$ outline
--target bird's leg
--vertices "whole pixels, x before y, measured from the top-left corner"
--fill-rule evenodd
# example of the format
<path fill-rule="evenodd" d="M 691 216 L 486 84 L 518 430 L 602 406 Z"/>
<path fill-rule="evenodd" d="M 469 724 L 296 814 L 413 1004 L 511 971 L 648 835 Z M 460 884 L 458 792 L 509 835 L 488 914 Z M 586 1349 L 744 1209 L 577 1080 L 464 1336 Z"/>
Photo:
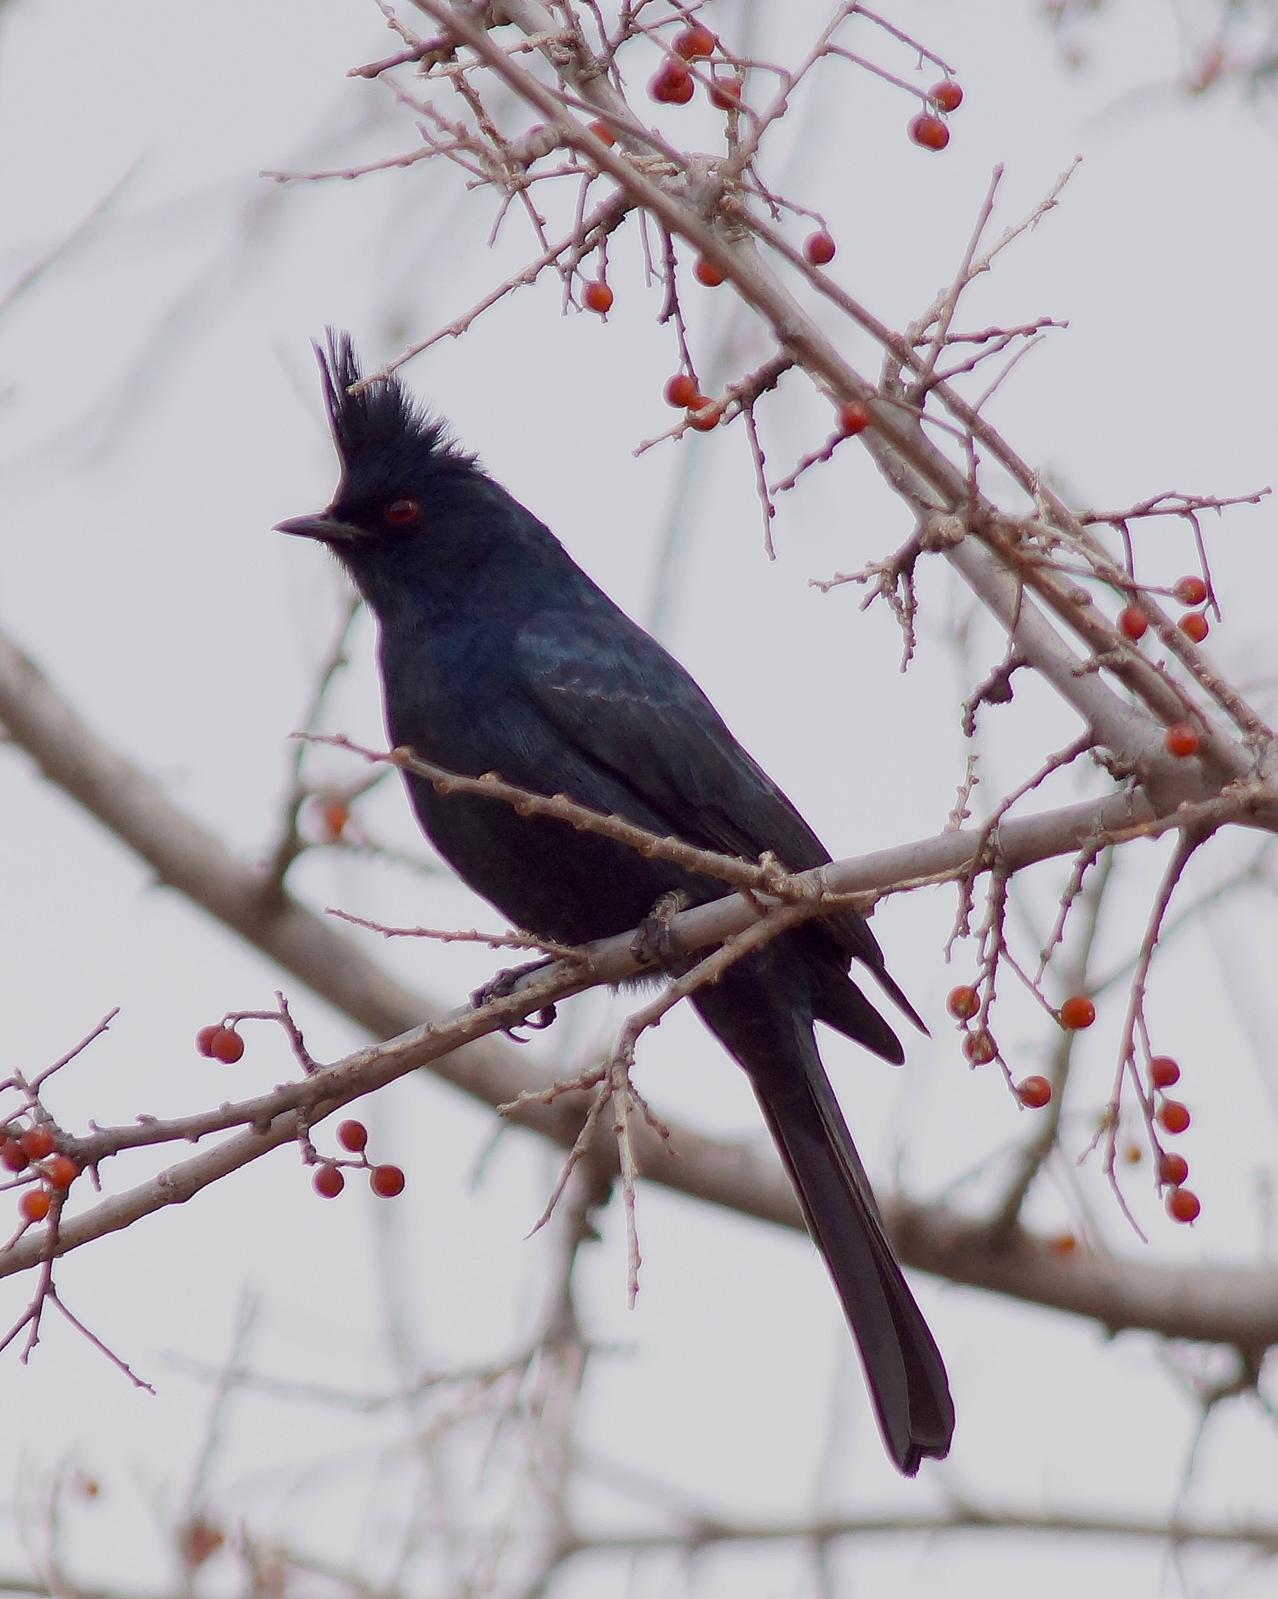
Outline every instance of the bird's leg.
<path fill-rule="evenodd" d="M 479 1009 L 492 1000 L 506 997 L 514 991 L 517 984 L 524 976 L 553 964 L 554 957 L 546 957 L 518 967 L 502 969 L 470 995 L 473 1009 Z M 548 1028 L 556 1019 L 556 1007 L 552 1004 L 541 1008 L 533 1017 L 527 1018 L 518 1024 L 501 1029 L 513 1042 L 522 1043 L 528 1041 L 520 1035 L 518 1028 L 541 1030 Z"/>
<path fill-rule="evenodd" d="M 668 890 L 659 897 L 652 909 L 639 924 L 630 944 L 631 953 L 638 959 L 660 968 L 667 968 L 683 957 L 683 952 L 677 949 L 671 925 L 675 916 L 690 905 L 689 897 L 682 890 Z"/>

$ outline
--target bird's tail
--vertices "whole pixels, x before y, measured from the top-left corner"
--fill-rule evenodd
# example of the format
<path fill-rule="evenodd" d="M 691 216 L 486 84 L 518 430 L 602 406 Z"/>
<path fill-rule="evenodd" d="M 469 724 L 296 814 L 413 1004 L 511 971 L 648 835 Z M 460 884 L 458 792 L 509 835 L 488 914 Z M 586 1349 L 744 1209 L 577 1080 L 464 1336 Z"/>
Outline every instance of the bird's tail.
<path fill-rule="evenodd" d="M 853 1333 L 887 1448 L 902 1472 L 914 1476 L 923 1457 L 943 1458 L 948 1452 L 954 1425 L 954 1410 L 942 1357 L 894 1256 L 869 1182 L 821 1062 L 811 1022 L 800 1015 L 770 1007 L 765 1038 L 742 1036 L 737 1006 L 720 1013 L 715 990 L 706 989 L 698 1008 L 747 1072 L 798 1197 L 811 1234 L 824 1259 Z"/>

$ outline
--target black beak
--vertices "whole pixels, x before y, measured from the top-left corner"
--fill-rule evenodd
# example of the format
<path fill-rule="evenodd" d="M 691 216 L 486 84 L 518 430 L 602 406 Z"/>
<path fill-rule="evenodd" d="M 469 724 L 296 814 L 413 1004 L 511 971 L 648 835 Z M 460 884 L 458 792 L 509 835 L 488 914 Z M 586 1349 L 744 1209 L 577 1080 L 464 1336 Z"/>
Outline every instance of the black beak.
<path fill-rule="evenodd" d="M 274 530 L 287 534 L 302 536 L 328 543 L 339 543 L 353 541 L 360 537 L 359 529 L 325 512 L 295 517 L 276 524 Z"/>

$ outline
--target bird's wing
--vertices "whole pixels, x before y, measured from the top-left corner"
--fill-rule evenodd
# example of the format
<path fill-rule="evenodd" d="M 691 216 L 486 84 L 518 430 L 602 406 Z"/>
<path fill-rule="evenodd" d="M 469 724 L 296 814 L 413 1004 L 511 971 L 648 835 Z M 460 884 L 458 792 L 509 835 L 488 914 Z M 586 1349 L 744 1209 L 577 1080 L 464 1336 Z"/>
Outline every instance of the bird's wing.
<path fill-rule="evenodd" d="M 695 681 L 657 642 L 618 612 L 542 611 L 521 630 L 516 643 L 520 681 L 538 711 L 593 764 L 603 767 L 648 810 L 658 813 L 674 835 L 694 845 L 752 859 L 771 849 L 788 868 L 801 870 L 829 861 L 828 853 L 792 803 L 738 743 Z"/>

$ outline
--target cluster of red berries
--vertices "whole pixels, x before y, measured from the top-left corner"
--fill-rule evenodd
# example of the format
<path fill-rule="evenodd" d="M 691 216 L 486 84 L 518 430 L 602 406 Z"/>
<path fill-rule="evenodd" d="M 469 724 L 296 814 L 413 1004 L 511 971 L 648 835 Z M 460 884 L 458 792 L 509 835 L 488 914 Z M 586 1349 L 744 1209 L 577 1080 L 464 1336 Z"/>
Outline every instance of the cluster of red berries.
<path fill-rule="evenodd" d="M 378 1197 L 393 1198 L 403 1192 L 406 1182 L 402 1168 L 392 1164 L 370 1165 L 365 1154 L 369 1134 L 364 1124 L 354 1118 L 341 1121 L 336 1131 L 337 1141 L 346 1152 L 357 1158 L 349 1161 L 323 1160 L 318 1163 L 313 1180 L 314 1191 L 321 1197 L 331 1200 L 341 1194 L 345 1187 L 344 1166 L 368 1170 L 370 1190 Z"/>
<path fill-rule="evenodd" d="M 976 1017 L 980 1008 L 979 996 L 975 988 L 970 985 L 960 985 L 951 990 L 947 998 L 947 1010 L 954 1019 L 964 1025 L 965 1029 L 962 1044 L 963 1054 L 971 1066 L 987 1065 L 996 1058 L 998 1051 L 992 1036 L 982 1028 L 975 1031 L 966 1029 L 966 1024 Z"/>
<path fill-rule="evenodd" d="M 1191 1110 L 1181 1101 L 1166 1097 L 1166 1091 L 1179 1082 L 1181 1075 L 1179 1064 L 1170 1056 L 1155 1056 L 1149 1062 L 1149 1079 L 1151 1094 L 1161 1096 L 1156 1116 L 1159 1125 L 1166 1134 L 1175 1137 L 1185 1132 L 1192 1123 Z M 1196 1194 L 1183 1186 L 1189 1174 L 1189 1165 L 1184 1156 L 1175 1152 L 1162 1152 L 1159 1157 L 1158 1174 L 1160 1185 L 1168 1189 L 1165 1204 L 1169 1217 L 1179 1223 L 1193 1223 L 1201 1212 L 1201 1202 Z"/>
<path fill-rule="evenodd" d="M 215 1059 L 224 1064 L 234 1064 L 242 1058 L 245 1046 L 242 1038 L 234 1028 L 219 1023 L 204 1026 L 196 1033 L 195 1046 L 198 1053 L 207 1058 Z"/>
<path fill-rule="evenodd" d="M 664 398 L 669 405 L 686 411 L 688 424 L 698 431 L 709 431 L 716 427 L 722 416 L 722 408 L 702 393 L 695 379 L 688 373 L 677 373 L 667 380 L 664 390 Z"/>
<path fill-rule="evenodd" d="M 959 108 L 965 98 L 961 86 L 951 79 L 943 79 L 928 90 L 929 109 L 922 111 L 911 120 L 908 131 L 912 141 L 922 148 L 936 152 L 946 149 L 950 139 L 949 128 L 943 117 Z"/>
<path fill-rule="evenodd" d="M 1207 638 L 1210 628 L 1208 620 L 1202 609 L 1209 597 L 1208 585 L 1201 576 L 1189 574 L 1176 581 L 1171 592 L 1181 604 L 1191 608 L 1178 619 L 1177 626 L 1193 643 L 1201 643 Z M 1146 633 L 1149 623 L 1148 615 L 1138 604 L 1130 603 L 1119 613 L 1118 626 L 1127 638 L 1137 643 Z"/>
<path fill-rule="evenodd" d="M 674 55 L 668 57 L 648 84 L 648 93 L 654 101 L 664 104 L 687 105 L 694 97 L 696 82 L 687 63 L 711 59 L 719 43 L 711 30 L 700 23 L 693 23 L 679 32 L 670 42 Z M 709 102 L 718 109 L 725 111 L 740 109 L 741 101 L 741 81 L 735 76 L 718 76 L 712 78 L 707 88 Z"/>
<path fill-rule="evenodd" d="M 0 1130 L 0 1166 L 17 1176 L 33 1166 L 42 1180 L 42 1187 L 27 1187 L 19 1201 L 19 1215 L 25 1224 L 42 1222 L 51 1210 L 55 1196 L 66 1192 L 79 1174 L 79 1167 L 70 1157 L 57 1151 L 55 1136 L 48 1127 L 40 1124 L 25 1127 L 11 1123 Z"/>

